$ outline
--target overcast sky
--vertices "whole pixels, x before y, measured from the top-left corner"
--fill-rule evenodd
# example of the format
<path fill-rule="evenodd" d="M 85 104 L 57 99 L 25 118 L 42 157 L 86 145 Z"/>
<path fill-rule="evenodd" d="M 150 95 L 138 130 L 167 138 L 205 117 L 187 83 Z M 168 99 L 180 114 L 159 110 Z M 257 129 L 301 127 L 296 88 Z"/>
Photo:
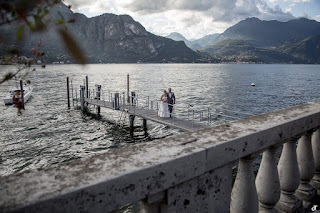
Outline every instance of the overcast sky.
<path fill-rule="evenodd" d="M 285 21 L 296 18 L 303 17 L 320 21 L 320 0 L 63 0 L 67 4 L 72 5 L 71 9 L 75 12 L 79 12 L 84 14 L 88 17 L 96 16 L 104 13 L 125 14 L 132 16 L 135 20 L 139 22 L 150 32 L 159 35 L 165 36 L 172 32 L 179 32 L 188 39 L 194 39 L 202 37 L 209 34 L 217 33 L 221 33 L 229 27 L 248 17 L 257 17 L 263 20 L 274 20 Z"/>

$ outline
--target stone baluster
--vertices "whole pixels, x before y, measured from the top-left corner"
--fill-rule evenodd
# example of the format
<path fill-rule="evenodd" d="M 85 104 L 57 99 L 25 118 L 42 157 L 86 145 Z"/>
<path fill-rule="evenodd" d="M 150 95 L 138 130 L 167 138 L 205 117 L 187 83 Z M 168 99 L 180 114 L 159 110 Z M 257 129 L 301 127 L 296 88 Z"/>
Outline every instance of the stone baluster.
<path fill-rule="evenodd" d="M 306 209 L 310 209 L 311 207 L 311 202 L 310 202 L 314 197 L 316 193 L 316 191 L 309 183 L 315 173 L 315 166 L 312 149 L 311 142 L 311 137 L 312 131 L 308 131 L 305 135 L 300 138 L 298 142 L 297 153 L 297 157 L 300 175 L 300 184 L 295 194 L 298 198 L 302 200 L 303 207 Z"/>
<path fill-rule="evenodd" d="M 280 185 L 277 167 L 277 162 L 275 157 L 275 153 L 278 148 L 274 146 L 270 146 L 267 150 L 263 152 L 263 155 L 259 170 L 255 181 L 256 185 L 259 202 L 259 212 L 278 212 L 274 207 L 278 201 L 280 197 Z"/>
<path fill-rule="evenodd" d="M 287 212 L 294 212 L 298 209 L 300 209 L 302 204 L 300 200 L 296 198 L 294 194 L 299 185 L 300 181 L 300 176 L 297 159 L 296 148 L 296 143 L 297 139 L 292 139 L 284 144 L 281 156 L 278 165 L 278 170 L 280 183 L 281 193 L 279 202 L 276 204 L 276 208 L 282 211 Z"/>
<path fill-rule="evenodd" d="M 238 170 L 234 185 L 232 191 L 231 196 L 231 200 L 230 213 L 254 213 L 258 212 L 258 201 L 257 192 L 255 184 L 255 178 L 253 168 L 253 160 L 257 157 L 253 155 L 249 155 L 239 160 Z"/>
<path fill-rule="evenodd" d="M 165 198 L 165 192 L 158 192 L 160 193 L 155 193 L 157 194 L 150 195 L 145 199 L 140 202 L 141 213 L 164 213 L 168 211 L 166 211 Z"/>
<path fill-rule="evenodd" d="M 317 131 L 314 132 L 312 136 L 312 146 L 313 154 L 315 162 L 315 174 L 311 182 L 312 186 L 317 189 L 317 194 L 320 195 L 320 128 L 318 128 Z"/>

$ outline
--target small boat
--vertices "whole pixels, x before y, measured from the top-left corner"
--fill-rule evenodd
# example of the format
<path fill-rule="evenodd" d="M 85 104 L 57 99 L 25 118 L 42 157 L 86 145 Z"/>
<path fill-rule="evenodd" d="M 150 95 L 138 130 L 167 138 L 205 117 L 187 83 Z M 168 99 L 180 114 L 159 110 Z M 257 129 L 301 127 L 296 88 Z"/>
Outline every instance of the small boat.
<path fill-rule="evenodd" d="M 251 86 L 254 87 L 255 85 L 255 83 L 251 83 Z"/>
<path fill-rule="evenodd" d="M 21 91 L 19 87 L 18 87 L 11 89 L 5 98 L 3 98 L 5 105 L 12 105 L 13 103 L 13 97 L 20 98 L 20 91 Z M 28 100 L 31 96 L 33 90 L 33 86 L 32 85 L 28 85 L 24 84 L 23 86 L 24 98 L 24 103 L 28 101 Z"/>

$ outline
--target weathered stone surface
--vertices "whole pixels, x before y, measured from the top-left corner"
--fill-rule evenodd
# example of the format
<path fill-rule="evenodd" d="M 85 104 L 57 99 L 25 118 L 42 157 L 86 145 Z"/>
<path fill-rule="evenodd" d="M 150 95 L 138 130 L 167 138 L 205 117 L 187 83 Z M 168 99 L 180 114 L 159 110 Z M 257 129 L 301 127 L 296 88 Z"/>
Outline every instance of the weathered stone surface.
<path fill-rule="evenodd" d="M 238 172 L 236 177 L 232 191 L 231 198 L 230 213 L 254 213 L 258 212 L 258 201 L 257 192 L 255 184 L 255 178 L 253 168 L 253 160 L 257 157 L 254 155 L 250 155 L 239 160 Z"/>
<path fill-rule="evenodd" d="M 195 132 L 183 134 L 163 140 L 158 140 L 143 144 L 139 144 L 122 149 L 109 151 L 103 154 L 70 162 L 0 178 L 0 212 L 5 212 L 13 210 L 22 210 L 26 212 L 110 212 L 128 203 L 137 201 L 145 198 L 149 195 L 164 191 L 239 159 L 247 155 L 261 151 L 268 147 L 285 141 L 295 136 L 300 135 L 311 129 L 318 128 L 320 124 L 320 102 L 314 102 L 274 112 L 232 122 L 228 124 L 202 130 Z"/>
<path fill-rule="evenodd" d="M 294 139 L 289 141 L 284 144 L 281 156 L 278 164 L 278 168 L 281 190 L 281 194 L 279 202 L 275 205 L 278 210 L 282 210 L 288 213 L 292 213 L 297 211 L 301 207 L 302 203 L 294 194 L 299 185 L 300 181 L 300 176 L 297 159 L 296 148 L 296 139 Z"/>
<path fill-rule="evenodd" d="M 230 207 L 231 194 L 232 182 L 232 168 L 230 163 L 226 165 L 209 172 L 207 172 L 200 176 L 193 179 L 177 185 L 177 186 L 168 189 L 167 195 L 168 197 L 168 205 L 166 213 L 178 213 L 183 212 L 187 213 L 218 212 L 227 212 Z"/>

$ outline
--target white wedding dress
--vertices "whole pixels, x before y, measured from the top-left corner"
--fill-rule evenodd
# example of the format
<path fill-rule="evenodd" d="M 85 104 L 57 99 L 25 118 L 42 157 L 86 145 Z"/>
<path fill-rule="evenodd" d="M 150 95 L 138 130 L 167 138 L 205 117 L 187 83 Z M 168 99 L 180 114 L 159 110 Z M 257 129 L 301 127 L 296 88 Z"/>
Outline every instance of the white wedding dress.
<path fill-rule="evenodd" d="M 168 108 L 167 97 L 162 97 L 162 101 L 166 101 L 164 103 L 162 102 L 161 101 L 158 113 L 159 117 L 167 118 L 170 117 L 169 109 Z"/>

